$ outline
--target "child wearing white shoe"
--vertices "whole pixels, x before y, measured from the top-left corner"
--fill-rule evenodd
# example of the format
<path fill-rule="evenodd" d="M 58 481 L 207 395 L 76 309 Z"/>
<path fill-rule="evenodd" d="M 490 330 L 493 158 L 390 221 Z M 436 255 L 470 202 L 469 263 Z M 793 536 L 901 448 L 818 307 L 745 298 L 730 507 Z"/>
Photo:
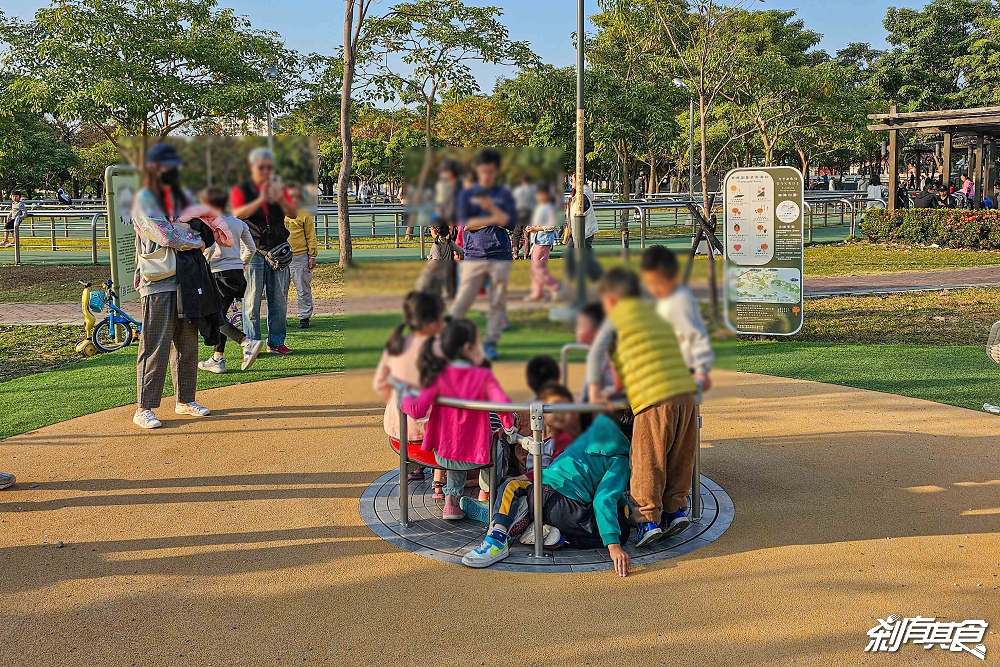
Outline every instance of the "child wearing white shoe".
<path fill-rule="evenodd" d="M 216 243 L 204 251 L 219 290 L 223 297 L 221 338 L 210 358 L 198 364 L 199 369 L 217 374 L 226 373 L 225 350 L 227 337 L 243 346 L 242 370 L 247 370 L 255 361 L 263 346 L 263 341 L 250 340 L 228 320 L 228 312 L 234 301 L 242 299 L 247 286 L 244 270 L 256 252 L 256 246 L 248 226 L 243 220 L 225 214 L 228 198 L 227 194 L 218 188 L 211 187 L 202 191 L 199 196 L 200 203 L 210 209 L 228 226 L 234 242 L 230 248 Z"/>
<path fill-rule="evenodd" d="M 465 516 L 460 504 L 468 471 L 480 469 L 480 487 L 488 489 L 488 476 L 484 468 L 492 462 L 493 433 L 488 412 L 470 411 L 434 404 L 438 397 L 505 403 L 511 402 L 489 368 L 482 367 L 484 356 L 478 331 L 474 323 L 465 319 L 453 319 L 439 335 L 440 355 L 434 339 L 424 342 L 419 366 L 422 391 L 417 395 L 404 398 L 401 412 L 414 419 L 427 419 L 422 449 L 434 453 L 437 464 L 446 470 L 445 499 L 442 518 L 446 520 L 462 520 Z M 513 428 L 513 414 L 500 412 L 499 418 L 504 429 Z"/>
<path fill-rule="evenodd" d="M 621 548 L 628 540 L 630 529 L 625 491 L 630 475 L 629 454 L 630 450 L 631 412 L 619 413 L 618 422 L 605 415 L 598 416 L 589 428 L 542 472 L 543 521 L 548 530 L 544 536 L 546 546 L 555 547 L 563 541 L 577 548 L 607 548 L 617 574 L 626 577 L 630 566 L 630 556 Z M 526 480 L 509 480 L 499 488 L 490 528 L 482 543 L 463 557 L 463 564 L 476 568 L 487 567 L 507 557 L 510 540 L 528 531 L 534 515 L 532 483 Z"/>

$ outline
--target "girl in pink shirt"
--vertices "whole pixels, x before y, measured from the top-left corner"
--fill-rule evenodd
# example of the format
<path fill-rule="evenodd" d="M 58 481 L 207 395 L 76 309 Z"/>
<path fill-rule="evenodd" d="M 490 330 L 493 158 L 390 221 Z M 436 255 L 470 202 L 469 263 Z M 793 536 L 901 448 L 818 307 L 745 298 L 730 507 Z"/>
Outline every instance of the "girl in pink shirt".
<path fill-rule="evenodd" d="M 397 444 L 399 439 L 399 421 L 398 400 L 395 391 L 389 383 L 390 378 L 417 390 L 420 386 L 419 360 L 424 345 L 435 338 L 444 328 L 444 304 L 440 296 L 428 293 L 413 291 L 406 296 L 403 305 L 404 320 L 393 332 L 387 342 L 373 379 L 373 389 L 386 404 L 384 416 L 384 428 L 387 435 Z M 421 443 L 424 437 L 425 421 L 408 418 L 407 429 L 407 438 L 410 443 Z M 413 464 L 408 476 L 410 480 L 424 480 L 423 466 Z M 438 489 L 443 486 L 443 473 L 440 485 L 435 484 L 435 496 L 443 498 Z"/>
<path fill-rule="evenodd" d="M 437 397 L 509 403 L 509 399 L 490 370 L 482 367 L 483 354 L 476 326 L 466 318 L 450 321 L 439 336 L 441 356 L 436 354 L 433 341 L 426 341 L 420 361 L 420 377 L 423 390 L 417 395 L 404 398 L 403 413 L 417 419 L 428 416 L 422 448 L 433 452 L 439 465 L 447 470 L 447 480 L 444 488 L 445 502 L 442 517 L 447 520 L 460 520 L 465 516 L 460 505 L 467 471 L 490 463 L 492 456 L 493 436 L 488 412 L 435 405 Z M 499 414 L 502 425 L 508 429 L 513 427 L 513 415 L 509 413 Z M 484 469 L 480 476 L 480 487 L 488 490 L 488 474 Z"/>

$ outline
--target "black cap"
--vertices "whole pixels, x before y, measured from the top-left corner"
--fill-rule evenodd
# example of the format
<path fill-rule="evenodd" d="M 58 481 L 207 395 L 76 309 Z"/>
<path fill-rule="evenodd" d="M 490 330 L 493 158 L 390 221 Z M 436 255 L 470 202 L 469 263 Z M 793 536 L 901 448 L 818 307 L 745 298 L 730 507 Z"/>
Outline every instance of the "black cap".
<path fill-rule="evenodd" d="M 150 147 L 146 154 L 146 163 L 155 163 L 165 167 L 175 167 L 183 165 L 184 161 L 180 158 L 174 147 L 163 142 L 159 142 Z"/>

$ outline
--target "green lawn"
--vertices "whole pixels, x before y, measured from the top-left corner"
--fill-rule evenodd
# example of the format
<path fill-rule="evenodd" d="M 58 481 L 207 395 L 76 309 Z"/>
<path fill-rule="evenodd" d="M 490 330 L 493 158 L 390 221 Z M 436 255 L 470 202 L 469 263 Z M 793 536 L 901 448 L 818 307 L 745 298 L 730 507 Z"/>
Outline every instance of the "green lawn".
<path fill-rule="evenodd" d="M 737 346 L 735 355 L 724 361 L 724 365 L 739 371 L 824 382 L 902 395 L 981 411 L 984 402 L 1000 403 L 1000 368 L 986 358 L 985 346 L 876 345 L 781 342 L 741 342 Z"/>
<path fill-rule="evenodd" d="M 71 418 L 135 402 L 136 392 L 136 347 L 134 343 L 129 349 L 72 362 L 57 369 L 19 377 L 0 383 L 0 439 Z M 312 320 L 313 326 L 308 332 L 299 332 L 291 321 L 287 343 L 295 352 L 287 357 L 263 354 L 248 372 L 239 372 L 241 349 L 236 345 L 227 346 L 227 365 L 237 371 L 222 375 L 199 372 L 199 389 L 294 376 L 336 371 L 344 369 L 344 339 L 342 318 L 318 317 Z M 172 389 L 168 373 L 165 394 L 172 395 Z M 172 409 L 172 401 L 167 399 L 161 409 Z M 71 329 L 70 336 L 79 336 L 81 328 Z M 203 357 L 208 356 L 209 347 L 202 347 Z M 42 326 L 23 329 L 48 329 Z"/>
<path fill-rule="evenodd" d="M 1000 265 L 1000 252 L 964 250 L 941 248 L 928 248 L 875 244 L 860 242 L 830 244 L 807 247 L 804 257 L 804 273 L 807 279 L 811 276 L 818 277 L 856 275 L 870 275 L 914 271 L 938 270 Z"/>
<path fill-rule="evenodd" d="M 716 341 L 719 368 L 833 383 L 914 397 L 979 410 L 984 402 L 1000 402 L 1000 369 L 987 359 L 982 345 L 953 346 L 885 344 L 881 345 L 786 341 L 758 342 L 728 340 Z M 135 346 L 128 350 L 79 361 L 60 368 L 0 382 L 0 439 L 77 416 L 130 403 L 135 399 Z M 398 322 L 397 315 L 356 315 L 339 318 L 314 318 L 314 327 L 306 333 L 290 328 L 289 344 L 296 352 L 287 359 L 265 354 L 248 373 L 233 372 L 220 376 L 200 374 L 200 390 L 237 383 L 348 369 L 373 368 L 389 333 Z M 503 361 L 526 361 L 538 353 L 557 355 L 560 347 L 572 338 L 568 326 L 546 323 L 543 315 L 530 311 L 511 311 L 511 328 L 506 332 L 500 346 Z M 231 345 L 227 358 L 233 368 L 238 362 L 238 349 Z"/>

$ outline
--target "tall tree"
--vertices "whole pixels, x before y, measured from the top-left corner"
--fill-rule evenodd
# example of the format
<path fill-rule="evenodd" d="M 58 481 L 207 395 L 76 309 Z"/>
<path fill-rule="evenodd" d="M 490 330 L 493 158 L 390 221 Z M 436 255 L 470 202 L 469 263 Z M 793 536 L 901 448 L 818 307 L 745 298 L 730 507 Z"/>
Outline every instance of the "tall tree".
<path fill-rule="evenodd" d="M 525 145 L 557 147 L 565 149 L 573 145 L 575 140 L 576 106 L 576 73 L 573 67 L 557 68 L 545 64 L 521 69 L 514 77 L 498 79 L 491 97 L 501 108 L 505 109 L 508 121 Z M 564 153 L 564 166 L 568 171 L 576 160 L 571 150 Z M 588 149 L 592 148 L 591 139 L 588 134 Z M 588 75 L 586 83 L 591 82 L 593 77 Z"/>
<path fill-rule="evenodd" d="M 357 66 L 358 49 L 362 46 L 363 30 L 373 0 L 346 0 L 342 51 L 343 55 L 343 63 L 341 87 L 340 126 L 341 161 L 337 184 L 338 228 L 339 240 L 339 264 L 341 268 L 348 268 L 353 262 L 353 248 L 351 236 L 348 194 L 352 175 L 353 157 L 353 148 L 351 126 L 351 116 L 353 100 L 352 90 Z"/>
<path fill-rule="evenodd" d="M 606 5 L 603 11 L 591 17 L 599 32 L 588 41 L 586 50 L 594 80 L 593 108 L 602 110 L 588 120 L 598 148 L 610 146 L 616 158 L 620 175 L 620 193 L 626 201 L 631 191 L 632 169 L 637 157 L 642 155 L 650 164 L 650 181 L 656 178 L 656 155 L 663 151 L 680 132 L 674 111 L 688 101 L 685 95 L 673 85 L 665 85 L 656 72 L 655 64 L 659 56 L 655 18 L 647 12 L 636 12 L 637 7 L 629 3 Z M 623 225 L 627 219 L 628 212 L 623 212 Z"/>
<path fill-rule="evenodd" d="M 479 93 L 479 87 L 469 66 L 472 62 L 521 66 L 537 63 L 537 58 L 526 42 L 510 40 L 508 29 L 499 20 L 503 9 L 495 6 L 468 6 L 461 0 L 413 0 L 395 5 L 385 19 L 373 28 L 373 50 L 380 55 L 380 75 L 375 79 L 384 98 L 392 97 L 406 104 L 419 103 L 424 112 L 425 155 L 413 193 L 412 204 L 419 206 L 428 174 L 433 134 L 432 122 L 434 108 L 439 96 L 447 91 L 454 97 Z"/>
<path fill-rule="evenodd" d="M 734 25 L 743 12 L 743 7 L 751 0 L 735 0 L 730 4 L 709 0 L 688 1 L 664 0 L 641 0 L 637 2 L 655 15 L 658 30 L 664 42 L 662 51 L 668 56 L 660 63 L 666 77 L 677 77 L 681 79 L 695 99 L 698 114 L 700 178 L 704 198 L 703 213 L 707 218 L 711 215 L 713 196 L 709 187 L 709 175 L 728 144 L 724 144 L 713 156 L 709 156 L 708 118 L 724 87 L 729 84 L 738 66 L 738 59 L 733 57 Z M 742 133 L 730 137 L 731 141 L 742 138 Z"/>
<path fill-rule="evenodd" d="M 975 69 L 975 64 L 966 59 L 976 46 L 976 24 L 998 14 L 997 3 L 993 0 L 933 0 L 920 9 L 889 7 L 883 24 L 887 32 L 886 40 L 892 47 L 878 62 L 888 99 L 909 111 L 957 108 L 969 105 L 963 94 L 967 81 L 968 67 Z"/>
<path fill-rule="evenodd" d="M 396 97 L 404 103 L 418 103 L 423 108 L 427 149 L 431 146 L 433 112 L 438 96 L 446 91 L 454 96 L 471 95 L 480 92 L 470 66 L 471 62 L 525 66 L 535 63 L 537 59 L 527 42 L 510 41 L 508 29 L 498 20 L 503 13 L 500 7 L 492 6 L 476 7 L 467 5 L 461 0 L 414 0 L 397 4 L 386 18 L 373 29 L 374 48 L 380 56 L 380 76 L 377 80 L 383 95 Z M 399 57 L 402 68 L 394 63 L 394 57 Z"/>
<path fill-rule="evenodd" d="M 215 0 L 149 0 L 138 5 L 122 0 L 55 0 L 51 6 L 38 10 L 30 23 L 8 18 L 0 21 L 0 39 L 9 45 L 6 66 L 17 78 L 10 88 L 20 101 L 63 118 L 94 123 L 132 164 L 142 165 L 147 141 L 163 137 L 200 120 L 220 119 L 233 124 L 246 123 L 262 117 L 267 102 L 282 106 L 286 93 L 296 85 L 298 56 L 285 48 L 278 33 L 253 29 L 247 18 L 235 14 L 232 9 L 218 9 Z M 129 150 L 119 139 L 123 137 L 139 137 L 143 140 Z M 273 82 L 265 77 L 267 67 L 277 67 L 281 75 Z"/>
<path fill-rule="evenodd" d="M 12 190 L 19 189 L 30 191 L 40 188 L 53 188 L 60 184 L 72 168 L 78 164 L 78 159 L 69 145 L 60 139 L 59 134 L 45 119 L 41 114 L 31 112 L 2 110 L 0 114 L 0 198 L 5 198 Z"/>

